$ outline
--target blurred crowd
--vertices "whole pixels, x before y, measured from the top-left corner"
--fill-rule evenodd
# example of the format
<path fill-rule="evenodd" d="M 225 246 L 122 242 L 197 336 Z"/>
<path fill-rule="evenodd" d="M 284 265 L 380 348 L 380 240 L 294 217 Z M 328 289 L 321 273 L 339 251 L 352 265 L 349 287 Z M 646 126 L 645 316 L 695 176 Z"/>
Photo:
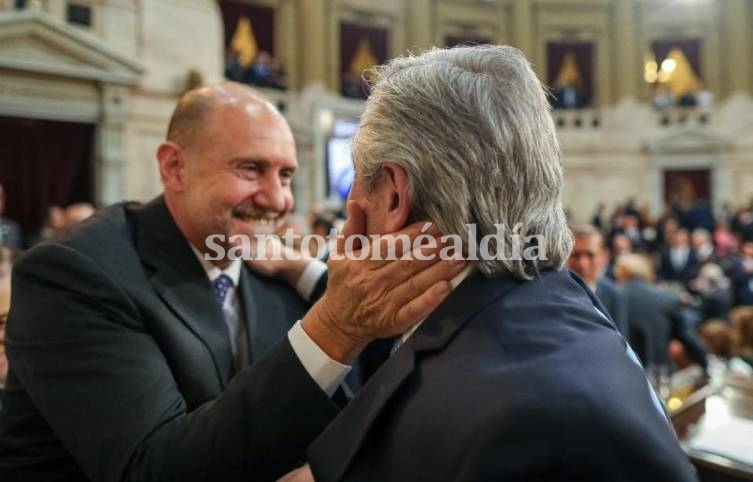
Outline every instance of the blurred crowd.
<path fill-rule="evenodd" d="M 696 364 L 709 372 L 719 373 L 718 367 L 730 374 L 753 378 L 753 204 L 735 209 L 726 204 L 717 214 L 703 201 L 675 202 L 657 219 L 652 219 L 647 210 L 639 208 L 633 200 L 629 200 L 608 213 L 603 203 L 597 207 L 589 225 L 572 227 L 576 243 L 568 265 L 591 286 L 650 373 L 669 373 Z"/>
<path fill-rule="evenodd" d="M 287 72 L 279 60 L 268 52 L 261 50 L 254 58 L 251 64 L 247 67 L 243 65 L 238 53 L 229 48 L 226 55 L 225 72 L 226 79 L 259 87 L 271 88 L 285 91 L 288 87 Z"/>

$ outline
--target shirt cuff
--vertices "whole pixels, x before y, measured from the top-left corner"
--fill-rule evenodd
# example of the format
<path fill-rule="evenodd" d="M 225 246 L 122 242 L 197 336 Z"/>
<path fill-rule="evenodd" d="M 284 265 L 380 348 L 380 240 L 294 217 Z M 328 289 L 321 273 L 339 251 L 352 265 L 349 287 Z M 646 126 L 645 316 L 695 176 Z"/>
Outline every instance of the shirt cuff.
<path fill-rule="evenodd" d="M 301 326 L 300 320 L 288 331 L 288 339 L 295 353 L 308 373 L 312 378 L 327 395 L 331 397 L 353 367 L 342 364 L 330 358 L 309 336 Z"/>
<path fill-rule="evenodd" d="M 327 264 L 319 260 L 312 260 L 306 267 L 296 284 L 295 289 L 302 298 L 309 301 L 318 281 L 327 270 Z"/>

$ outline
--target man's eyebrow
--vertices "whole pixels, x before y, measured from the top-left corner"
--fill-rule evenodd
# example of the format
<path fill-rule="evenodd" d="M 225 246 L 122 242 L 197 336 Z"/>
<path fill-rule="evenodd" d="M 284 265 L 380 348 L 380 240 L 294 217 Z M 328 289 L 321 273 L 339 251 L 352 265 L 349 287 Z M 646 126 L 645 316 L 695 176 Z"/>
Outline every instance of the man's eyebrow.
<path fill-rule="evenodd" d="M 264 157 L 257 157 L 249 156 L 247 157 L 237 157 L 230 160 L 231 165 L 232 164 L 255 163 L 266 164 L 270 164 L 271 162 L 270 160 Z"/>
<path fill-rule="evenodd" d="M 268 167 L 273 164 L 273 161 L 267 158 L 263 157 L 257 157 L 250 156 L 246 157 L 237 157 L 230 160 L 229 163 L 234 166 L 238 166 L 244 164 L 250 164 L 248 163 L 259 164 L 264 167 Z M 297 164 L 285 165 L 285 163 L 282 163 L 281 169 L 296 170 L 298 166 Z"/>

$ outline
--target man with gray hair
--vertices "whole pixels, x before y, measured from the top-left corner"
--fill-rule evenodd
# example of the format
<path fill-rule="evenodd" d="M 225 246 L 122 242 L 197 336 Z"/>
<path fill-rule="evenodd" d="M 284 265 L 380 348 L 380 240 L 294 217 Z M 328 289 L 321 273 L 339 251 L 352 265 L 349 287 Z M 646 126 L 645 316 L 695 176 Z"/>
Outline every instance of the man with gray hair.
<path fill-rule="evenodd" d="M 379 69 L 354 144 L 356 179 L 349 203 L 358 205 L 366 214 L 366 233 L 379 234 L 393 231 L 417 219 L 432 219 L 443 233 L 461 238 L 463 252 L 470 260 L 469 269 L 453 280 L 454 291 L 429 317 L 403 334 L 390 358 L 307 451 L 310 465 L 288 476 L 288 480 L 344 481 L 631 480 L 694 481 L 694 471 L 678 444 L 669 423 L 638 362 L 589 289 L 564 268 L 573 243 L 560 202 L 563 180 L 558 143 L 544 90 L 521 52 L 505 45 L 431 50 L 420 55 L 397 58 Z M 496 239 L 486 256 L 474 259 L 473 252 L 484 253 L 483 236 L 502 232 L 507 241 Z"/>

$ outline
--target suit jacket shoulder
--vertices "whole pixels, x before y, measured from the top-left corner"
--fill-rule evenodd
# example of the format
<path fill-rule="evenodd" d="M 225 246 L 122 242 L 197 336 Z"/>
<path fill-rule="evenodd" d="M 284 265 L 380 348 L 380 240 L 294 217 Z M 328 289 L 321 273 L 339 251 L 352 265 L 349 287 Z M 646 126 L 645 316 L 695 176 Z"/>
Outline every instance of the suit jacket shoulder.
<path fill-rule="evenodd" d="M 465 281 L 399 350 L 379 370 L 308 451 L 316 481 L 483 480 L 650 480 L 693 481 L 692 470 L 676 441 L 667 420 L 651 391 L 642 369 L 613 325 L 595 307 L 591 292 L 564 272 L 549 272 L 532 281 L 470 279 Z"/>

